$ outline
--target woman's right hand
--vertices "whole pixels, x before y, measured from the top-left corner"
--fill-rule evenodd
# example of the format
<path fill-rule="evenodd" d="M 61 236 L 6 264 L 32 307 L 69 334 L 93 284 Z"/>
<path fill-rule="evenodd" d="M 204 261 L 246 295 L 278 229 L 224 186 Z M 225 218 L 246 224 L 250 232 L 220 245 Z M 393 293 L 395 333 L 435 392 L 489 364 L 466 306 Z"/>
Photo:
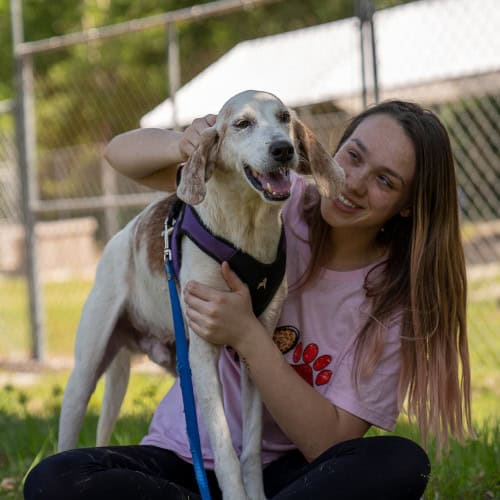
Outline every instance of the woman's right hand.
<path fill-rule="evenodd" d="M 203 117 L 195 119 L 187 129 L 183 133 L 179 142 L 179 148 L 180 154 L 183 160 L 187 160 L 199 144 L 202 132 L 215 124 L 216 119 L 216 115 L 210 114 Z"/>

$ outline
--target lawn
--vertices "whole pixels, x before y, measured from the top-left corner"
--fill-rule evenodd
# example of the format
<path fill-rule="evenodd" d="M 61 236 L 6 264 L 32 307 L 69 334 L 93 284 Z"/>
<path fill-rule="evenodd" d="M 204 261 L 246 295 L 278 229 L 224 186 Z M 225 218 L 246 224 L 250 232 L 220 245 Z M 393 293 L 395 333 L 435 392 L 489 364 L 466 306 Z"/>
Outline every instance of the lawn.
<path fill-rule="evenodd" d="M 498 360 L 500 353 L 500 309 L 498 303 L 493 298 L 472 304 L 469 309 L 470 343 L 473 368 L 473 411 L 477 440 L 469 440 L 463 447 L 453 440 L 449 451 L 440 461 L 436 458 L 433 446 L 429 449 L 433 471 L 426 495 L 426 499 L 487 499 L 500 498 L 500 475 L 498 471 L 500 460 L 500 375 Z M 63 389 L 69 374 L 66 370 L 37 373 L 13 374 L 0 370 L 0 498 L 22 498 L 21 489 L 24 476 L 31 466 L 56 450 L 57 423 Z M 90 282 L 47 283 L 43 288 L 47 337 L 46 346 L 50 356 L 70 356 L 73 348 L 74 337 L 82 304 L 90 288 Z M 120 418 L 112 439 L 113 444 L 137 443 L 145 433 L 153 410 L 160 399 L 170 387 L 172 380 L 160 373 L 139 373 L 133 373 Z M 26 315 L 25 285 L 19 280 L 0 280 L 0 358 L 15 353 L 26 356 L 29 336 Z M 80 437 L 79 446 L 92 446 L 95 442 L 95 430 L 103 387 L 101 382 L 90 403 L 89 410 Z M 418 439 L 415 428 L 402 417 L 396 429 L 397 434 Z"/>

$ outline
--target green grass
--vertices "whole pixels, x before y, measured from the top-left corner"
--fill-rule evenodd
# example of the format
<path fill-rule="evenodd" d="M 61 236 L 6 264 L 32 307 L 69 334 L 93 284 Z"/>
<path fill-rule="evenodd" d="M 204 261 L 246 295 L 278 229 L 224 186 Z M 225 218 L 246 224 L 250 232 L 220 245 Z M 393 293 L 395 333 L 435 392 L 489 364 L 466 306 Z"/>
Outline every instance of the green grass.
<path fill-rule="evenodd" d="M 45 327 L 47 337 L 45 341 L 47 352 L 53 355 L 72 355 L 75 335 L 83 304 L 90 290 L 92 283 L 88 281 L 73 281 L 56 283 L 46 283 L 42 288 L 43 301 L 45 305 L 44 311 Z M 29 351 L 30 339 L 30 331 L 28 319 L 27 287 L 24 279 L 0 279 L 0 356 L 12 355 L 12 353 L 25 353 Z"/>
<path fill-rule="evenodd" d="M 56 451 L 57 427 L 63 388 L 66 383 L 68 372 L 39 375 L 35 383 L 25 387 L 6 384 L 0 387 L 0 481 L 6 478 L 13 478 L 12 490 L 0 490 L 0 498 L 22 498 L 22 483 L 26 472 L 42 458 Z M 432 466 L 432 474 L 426 494 L 426 499 L 481 499 L 500 498 L 500 485 L 498 471 L 500 460 L 500 422 L 497 417 L 499 413 L 498 392 L 495 406 L 484 389 L 478 389 L 474 402 L 475 413 L 483 417 L 474 421 L 478 439 L 466 441 L 464 447 L 453 440 L 449 452 L 439 461 L 436 457 L 433 445 L 429 448 Z M 140 374 L 134 373 L 112 440 L 112 444 L 129 444 L 139 442 L 147 430 L 152 413 L 158 402 L 171 386 L 172 379 L 160 374 Z M 78 445 L 92 447 L 95 443 L 95 434 L 98 412 L 102 398 L 103 386 L 101 382 L 91 400 Z M 395 433 L 418 441 L 417 430 L 402 417 L 397 426 Z M 383 434 L 383 431 L 371 430 L 370 435 Z"/>
<path fill-rule="evenodd" d="M 469 335 L 473 380 L 473 415 L 478 439 L 466 441 L 464 446 L 452 441 L 449 453 L 438 462 L 432 444 L 429 450 L 432 464 L 432 474 L 426 494 L 426 499 L 500 499 L 500 475 L 497 470 L 500 459 L 500 307 L 497 299 L 491 299 L 470 304 L 468 312 Z M 0 481 L 12 477 L 12 482 L 4 482 L 5 488 L 0 487 L 0 498 L 21 498 L 23 477 L 32 465 L 56 450 L 57 424 L 63 388 L 68 376 L 67 372 L 41 374 L 28 385 L 1 382 L 4 373 L 0 372 Z M 46 342 L 48 355 L 71 356 L 78 322 L 82 305 L 90 289 L 91 283 L 87 281 L 44 284 L 43 289 L 47 337 Z M 153 411 L 161 398 L 169 388 L 172 380 L 160 374 L 134 374 L 112 440 L 112 444 L 138 443 L 146 432 Z M 10 356 L 14 353 L 26 356 L 29 351 L 29 326 L 27 320 L 26 285 L 20 279 L 0 279 L 0 357 Z M 80 437 L 79 446 L 91 446 L 95 444 L 95 432 L 102 393 L 102 383 L 92 398 Z M 418 441 L 416 429 L 401 418 L 395 432 Z M 483 284 L 473 283 L 475 290 Z M 488 277 L 487 286 L 492 283 L 492 278 Z"/>
<path fill-rule="evenodd" d="M 22 485 L 24 477 L 28 470 L 42 458 L 56 452 L 57 442 L 57 428 L 63 390 L 69 374 L 63 372 L 37 375 L 35 383 L 25 386 L 6 383 L 0 386 L 0 482 L 8 477 L 12 479 L 12 489 L 0 489 L 0 498 L 22 498 Z M 173 378 L 162 374 L 142 374 L 134 373 L 131 378 L 131 382 L 112 439 L 112 444 L 120 445 L 138 443 L 147 431 L 151 416 L 157 404 L 171 386 Z M 99 408 L 102 400 L 103 384 L 101 380 L 91 400 L 77 446 L 95 446 L 95 435 Z"/>

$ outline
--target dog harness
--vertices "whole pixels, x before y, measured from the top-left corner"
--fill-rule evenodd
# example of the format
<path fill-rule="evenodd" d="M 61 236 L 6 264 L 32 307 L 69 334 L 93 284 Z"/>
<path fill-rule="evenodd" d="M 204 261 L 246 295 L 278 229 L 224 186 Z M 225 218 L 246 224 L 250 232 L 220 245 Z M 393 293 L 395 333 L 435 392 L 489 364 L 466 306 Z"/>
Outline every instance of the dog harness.
<path fill-rule="evenodd" d="M 207 228 L 193 208 L 178 199 L 172 208 L 167 224 L 168 229 L 173 227 L 170 244 L 174 274 L 178 280 L 182 260 L 181 249 L 181 238 L 186 236 L 203 251 L 219 263 L 227 261 L 231 268 L 248 287 L 250 292 L 254 314 L 258 317 L 268 306 L 279 287 L 284 277 L 286 266 L 286 242 L 284 229 L 282 227 L 276 260 L 269 264 L 262 263 L 224 239 L 215 235 Z"/>

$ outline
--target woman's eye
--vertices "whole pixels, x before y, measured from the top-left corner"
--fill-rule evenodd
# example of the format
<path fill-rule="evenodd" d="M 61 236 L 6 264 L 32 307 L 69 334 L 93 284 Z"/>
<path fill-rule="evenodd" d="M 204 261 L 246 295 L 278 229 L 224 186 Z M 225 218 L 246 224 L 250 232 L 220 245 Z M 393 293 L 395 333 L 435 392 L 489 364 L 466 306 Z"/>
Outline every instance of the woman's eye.
<path fill-rule="evenodd" d="M 385 186 L 392 189 L 393 185 L 389 178 L 385 176 L 379 176 L 378 178 L 381 183 Z"/>
<path fill-rule="evenodd" d="M 252 125 L 251 121 L 246 119 L 241 119 L 243 120 L 239 120 L 234 123 L 234 126 L 239 129 L 244 129 L 249 127 Z"/>
<path fill-rule="evenodd" d="M 348 154 L 352 159 L 356 160 L 360 159 L 359 158 L 358 154 L 354 151 L 352 150 L 348 150 Z"/>

